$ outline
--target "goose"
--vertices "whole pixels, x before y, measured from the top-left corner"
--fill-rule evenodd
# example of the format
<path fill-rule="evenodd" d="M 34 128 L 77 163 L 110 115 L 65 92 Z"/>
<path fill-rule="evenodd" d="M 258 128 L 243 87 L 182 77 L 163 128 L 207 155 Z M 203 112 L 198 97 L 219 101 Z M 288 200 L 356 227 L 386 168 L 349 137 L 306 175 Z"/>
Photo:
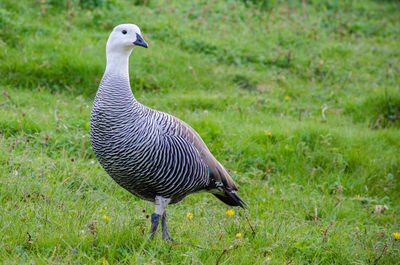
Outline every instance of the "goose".
<path fill-rule="evenodd" d="M 211 193 L 227 205 L 244 207 L 246 203 L 237 195 L 238 188 L 226 169 L 216 160 L 198 133 L 186 123 L 174 116 L 149 108 L 136 100 L 131 90 L 129 76 L 129 58 L 132 51 L 135 47 L 149 47 L 143 38 L 139 27 L 133 24 L 122 24 L 115 27 L 109 36 L 106 46 L 106 68 L 94 100 L 90 118 L 90 140 L 92 148 L 99 162 L 106 172 L 122 187 L 137 197 L 155 203 L 155 209 L 151 216 L 150 237 L 154 235 L 161 219 L 162 239 L 171 240 L 168 230 L 166 210 L 167 205 L 178 203 L 188 195 L 202 190 Z"/>

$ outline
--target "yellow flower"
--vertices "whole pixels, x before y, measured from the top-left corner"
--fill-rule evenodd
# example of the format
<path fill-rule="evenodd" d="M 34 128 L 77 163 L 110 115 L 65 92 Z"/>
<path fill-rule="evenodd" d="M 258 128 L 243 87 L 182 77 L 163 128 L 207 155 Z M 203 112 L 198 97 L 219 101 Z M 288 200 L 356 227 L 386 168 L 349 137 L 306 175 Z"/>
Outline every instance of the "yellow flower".
<path fill-rule="evenodd" d="M 187 214 L 187 218 L 191 220 L 193 218 L 193 214 L 189 212 Z"/>
<path fill-rule="evenodd" d="M 359 227 L 356 227 L 355 230 L 358 231 L 360 230 Z"/>
<path fill-rule="evenodd" d="M 104 215 L 103 218 L 105 221 L 109 221 L 110 218 L 108 216 Z"/>
<path fill-rule="evenodd" d="M 226 213 L 227 215 L 231 217 L 235 214 L 234 210 L 230 209 L 231 210 L 227 210 Z"/>
<path fill-rule="evenodd" d="M 398 232 L 394 232 L 393 235 L 394 239 L 396 240 L 400 240 L 400 233 Z"/>
<path fill-rule="evenodd" d="M 268 136 L 272 136 L 272 132 L 265 132 L 265 135 Z"/>
<path fill-rule="evenodd" d="M 288 101 L 292 99 L 288 96 L 285 96 L 284 100 L 285 98 L 285 101 Z"/>
<path fill-rule="evenodd" d="M 356 198 L 360 198 L 360 195 L 358 194 L 355 195 Z"/>
<path fill-rule="evenodd" d="M 238 233 L 234 236 L 238 239 L 240 239 L 242 236 L 242 234 L 240 233 Z"/>

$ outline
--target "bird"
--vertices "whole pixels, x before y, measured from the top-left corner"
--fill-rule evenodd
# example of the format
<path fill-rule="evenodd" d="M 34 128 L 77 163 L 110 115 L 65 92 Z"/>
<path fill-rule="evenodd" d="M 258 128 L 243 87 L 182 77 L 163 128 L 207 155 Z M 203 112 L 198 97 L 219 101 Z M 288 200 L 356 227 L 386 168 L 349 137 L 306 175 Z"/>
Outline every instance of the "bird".
<path fill-rule="evenodd" d="M 150 108 L 137 101 L 132 92 L 129 76 L 129 57 L 135 47 L 149 48 L 138 26 L 134 24 L 122 24 L 115 27 L 110 34 L 106 46 L 106 68 L 94 99 L 90 117 L 90 142 L 96 158 L 107 173 L 118 184 L 132 194 L 144 200 L 154 202 L 155 209 L 151 216 L 151 225 L 149 235 L 154 236 L 161 219 L 162 239 L 172 240 L 168 231 L 166 209 L 168 205 L 178 203 L 188 195 L 196 192 L 205 191 L 212 194 L 227 205 L 243 207 L 247 205 L 237 194 L 238 188 L 228 172 L 212 154 L 198 133 L 186 123 L 175 116 Z"/>

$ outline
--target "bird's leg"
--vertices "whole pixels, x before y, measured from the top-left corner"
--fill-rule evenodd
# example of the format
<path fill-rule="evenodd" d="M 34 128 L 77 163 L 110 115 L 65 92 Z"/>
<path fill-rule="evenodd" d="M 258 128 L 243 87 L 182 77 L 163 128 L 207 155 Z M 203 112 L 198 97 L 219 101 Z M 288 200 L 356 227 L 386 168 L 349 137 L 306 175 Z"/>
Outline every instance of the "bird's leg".
<path fill-rule="evenodd" d="M 157 229 L 159 222 L 161 216 L 155 213 L 154 212 L 151 216 L 151 221 L 150 236 L 152 237 L 154 235 L 157 230 Z"/>
<path fill-rule="evenodd" d="M 162 225 L 162 239 L 170 241 L 173 241 L 170 236 L 168 232 L 167 223 L 166 211 L 165 210 L 162 216 L 161 227 Z"/>
<path fill-rule="evenodd" d="M 166 208 L 171 199 L 165 198 L 161 196 L 156 196 L 155 199 L 155 211 L 151 216 L 151 221 L 150 236 L 153 236 L 157 230 L 158 226 L 161 216 L 163 216 Z"/>

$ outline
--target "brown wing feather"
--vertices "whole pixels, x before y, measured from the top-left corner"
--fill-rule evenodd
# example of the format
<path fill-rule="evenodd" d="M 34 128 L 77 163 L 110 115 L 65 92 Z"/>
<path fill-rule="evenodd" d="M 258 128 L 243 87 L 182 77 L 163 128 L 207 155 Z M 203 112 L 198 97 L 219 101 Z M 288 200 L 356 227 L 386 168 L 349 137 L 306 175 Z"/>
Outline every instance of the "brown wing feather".
<path fill-rule="evenodd" d="M 216 181 L 223 183 L 225 187 L 237 192 L 238 188 L 231 177 L 227 171 L 216 159 L 211 153 L 206 145 L 198 133 L 194 129 L 184 122 L 177 118 L 173 116 L 177 125 L 177 131 L 179 131 L 182 136 L 194 145 L 196 149 L 200 152 L 202 158 L 209 168 L 213 173 Z"/>

